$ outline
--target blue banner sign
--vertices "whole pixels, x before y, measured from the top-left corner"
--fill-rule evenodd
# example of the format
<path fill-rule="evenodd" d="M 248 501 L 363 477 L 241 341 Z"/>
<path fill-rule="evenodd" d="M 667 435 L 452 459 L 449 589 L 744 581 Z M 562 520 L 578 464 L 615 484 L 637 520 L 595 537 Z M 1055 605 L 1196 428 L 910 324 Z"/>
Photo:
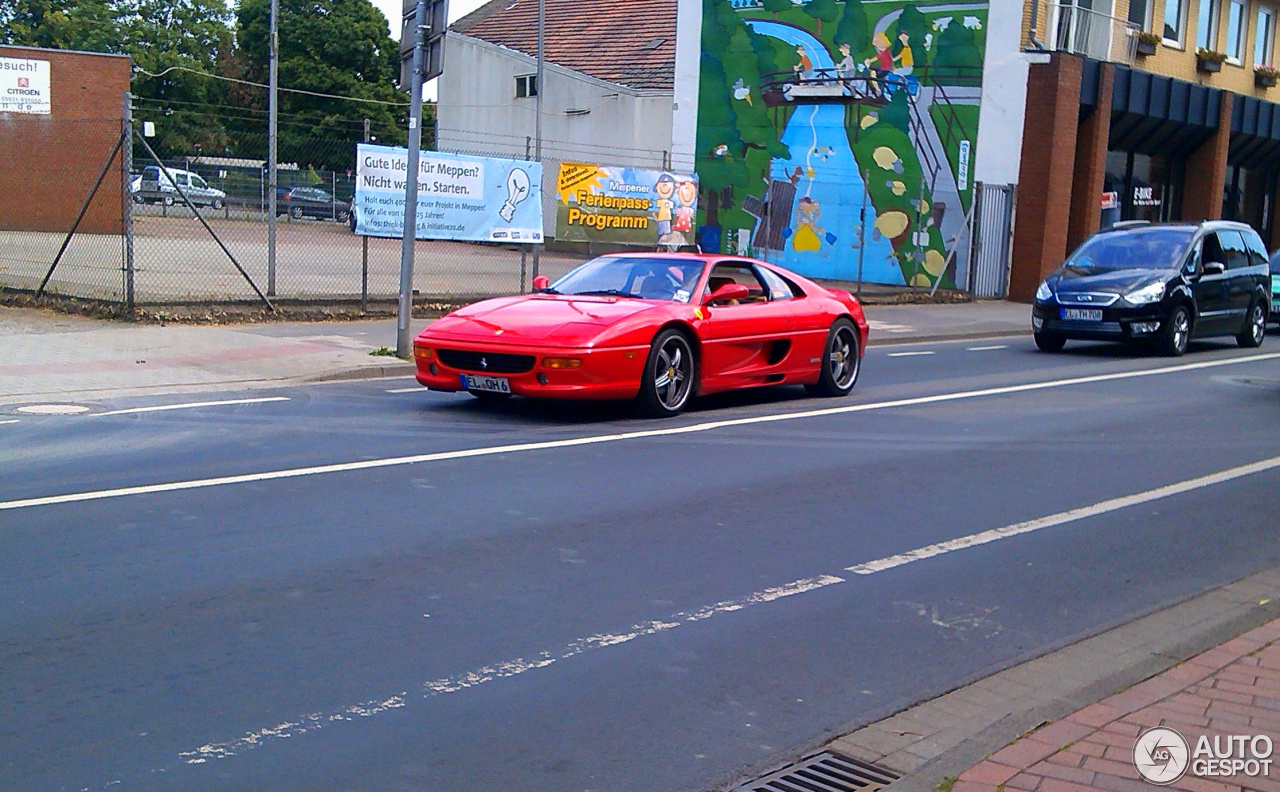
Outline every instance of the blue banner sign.
<path fill-rule="evenodd" d="M 423 151 L 419 163 L 416 239 L 500 242 L 532 244 L 542 243 L 541 163 L 520 160 L 479 157 Z M 408 155 L 406 149 L 358 143 L 356 189 L 353 203 L 356 214 L 356 234 L 384 237 L 403 237 L 404 197 Z"/>

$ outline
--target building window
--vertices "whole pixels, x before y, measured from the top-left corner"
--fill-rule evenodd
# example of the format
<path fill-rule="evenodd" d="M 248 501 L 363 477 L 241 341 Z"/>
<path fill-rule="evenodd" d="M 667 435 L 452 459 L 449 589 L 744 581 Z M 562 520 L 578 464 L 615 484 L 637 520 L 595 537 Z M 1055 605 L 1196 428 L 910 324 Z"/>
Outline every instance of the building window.
<path fill-rule="evenodd" d="M 1219 0 L 1200 0 L 1197 17 L 1196 44 L 1197 48 L 1216 51 L 1217 45 L 1218 5 Z"/>
<path fill-rule="evenodd" d="M 1128 21 L 1133 24 L 1137 25 L 1139 29 L 1144 31 L 1149 29 L 1150 21 L 1149 17 L 1150 5 L 1148 0 L 1131 0 L 1128 12 Z"/>
<path fill-rule="evenodd" d="M 536 97 L 538 93 L 537 74 L 533 75 L 523 75 L 515 77 L 515 94 L 516 98 L 525 98 Z"/>
<path fill-rule="evenodd" d="M 1255 45 L 1253 57 L 1255 65 L 1273 65 L 1273 57 L 1275 14 L 1274 9 L 1263 7 L 1258 9 Z"/>
<path fill-rule="evenodd" d="M 1246 17 L 1246 6 L 1244 0 L 1230 0 L 1228 11 L 1226 53 L 1232 62 L 1239 64 L 1243 61 L 1243 47 L 1245 39 Z"/>
<path fill-rule="evenodd" d="M 1166 0 L 1164 7 L 1164 18 L 1163 39 L 1170 44 L 1181 47 L 1183 42 L 1183 27 L 1185 15 L 1185 0 Z"/>

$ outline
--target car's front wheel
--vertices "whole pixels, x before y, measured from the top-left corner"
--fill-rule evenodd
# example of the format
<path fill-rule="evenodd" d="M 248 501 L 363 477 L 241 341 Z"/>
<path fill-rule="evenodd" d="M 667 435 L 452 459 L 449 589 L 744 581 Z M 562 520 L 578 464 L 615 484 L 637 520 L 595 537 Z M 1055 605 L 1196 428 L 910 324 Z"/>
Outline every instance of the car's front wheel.
<path fill-rule="evenodd" d="M 1181 356 L 1187 351 L 1192 326 L 1190 312 L 1185 305 L 1176 305 L 1165 321 L 1157 341 L 1157 346 L 1161 354 L 1172 357 Z"/>
<path fill-rule="evenodd" d="M 829 331 L 823 355 L 821 373 L 817 384 L 805 386 L 810 395 L 825 397 L 837 397 L 846 395 L 852 391 L 860 372 L 860 350 L 858 334 L 855 326 L 849 319 L 842 317 L 834 321 Z"/>
<path fill-rule="evenodd" d="M 169 196 L 164 196 L 162 202 L 164 206 L 174 206 L 174 201 L 173 197 Z"/>
<path fill-rule="evenodd" d="M 289 213 L 290 217 L 296 220 L 301 220 L 303 217 L 303 208 L 299 206 L 294 206 L 290 208 Z"/>
<path fill-rule="evenodd" d="M 211 206 L 214 210 L 221 210 L 224 204 L 221 199 L 213 199 Z"/>
<path fill-rule="evenodd" d="M 669 328 L 659 333 L 653 340 L 643 373 L 637 398 L 640 410 L 653 417 L 667 417 L 676 415 L 684 409 L 692 393 L 696 379 L 696 363 L 689 339 L 683 332 L 674 328 Z"/>
<path fill-rule="evenodd" d="M 1054 333 L 1041 331 L 1033 333 L 1033 338 L 1038 349 L 1044 352 L 1054 353 L 1059 352 L 1065 347 L 1066 339 L 1062 335 Z"/>
<path fill-rule="evenodd" d="M 1238 345 L 1247 348 L 1255 348 L 1260 346 L 1265 337 L 1267 320 L 1266 309 L 1260 301 L 1255 300 L 1248 311 L 1245 322 L 1236 338 Z"/>

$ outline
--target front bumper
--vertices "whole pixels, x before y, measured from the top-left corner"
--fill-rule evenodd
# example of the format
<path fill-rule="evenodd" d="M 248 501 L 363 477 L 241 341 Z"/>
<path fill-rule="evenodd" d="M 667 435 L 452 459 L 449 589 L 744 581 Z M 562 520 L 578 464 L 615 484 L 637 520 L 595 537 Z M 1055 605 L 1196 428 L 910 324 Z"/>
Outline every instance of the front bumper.
<path fill-rule="evenodd" d="M 1033 304 L 1032 319 L 1033 330 L 1038 333 L 1049 333 L 1071 339 L 1112 341 L 1135 340 L 1153 338 L 1162 326 L 1168 312 L 1161 302 L 1140 306 L 1133 306 L 1120 302 L 1102 308 L 1102 321 L 1065 320 L 1061 318 L 1063 306 L 1055 301 Z M 1066 307 L 1079 308 L 1083 306 L 1073 305 Z"/>
<path fill-rule="evenodd" d="M 506 378 L 513 394 L 536 398 L 567 399 L 628 399 L 636 396 L 649 349 L 645 346 L 604 348 L 553 348 L 530 345 L 505 345 L 442 339 L 424 339 L 415 342 L 416 377 L 419 383 L 433 390 L 455 392 L 465 390 L 461 375 L 468 374 Z M 486 355 L 501 355 L 506 360 L 522 356 L 533 359 L 529 368 L 518 371 L 503 371 L 482 367 L 476 362 Z M 543 364 L 548 357 L 580 359 L 582 364 L 576 368 L 550 368 Z M 419 346 L 432 350 L 429 357 L 419 356 Z"/>

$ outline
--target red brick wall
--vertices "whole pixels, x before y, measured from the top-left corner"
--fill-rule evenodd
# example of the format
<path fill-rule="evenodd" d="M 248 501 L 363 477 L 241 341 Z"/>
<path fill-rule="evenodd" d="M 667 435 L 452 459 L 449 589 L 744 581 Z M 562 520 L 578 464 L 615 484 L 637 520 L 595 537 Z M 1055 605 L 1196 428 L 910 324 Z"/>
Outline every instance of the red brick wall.
<path fill-rule="evenodd" d="M 122 132 L 125 95 L 130 86 L 131 62 L 127 57 L 88 53 L 0 46 L 0 57 L 50 61 L 51 115 L 0 113 L 0 148 L 4 161 L 0 171 L 0 230 L 28 230 L 68 232 Z M 122 233 L 126 189 L 122 155 L 117 155 L 78 229 L 80 233 Z"/>
<path fill-rule="evenodd" d="M 1105 170 L 1108 145 L 1115 68 L 1111 63 L 1101 64 L 1097 104 L 1078 125 L 1071 207 L 1066 247 L 1067 251 L 1073 250 L 1089 236 L 1099 229 L 1101 217 L 1101 196 L 1105 182 Z"/>
<path fill-rule="evenodd" d="M 1029 69 L 1026 113 L 1018 187 L 1018 199 L 1009 293 L 1010 300 L 1029 302 L 1043 276 L 1060 264 L 1066 252 L 1076 150 L 1082 58 L 1055 52 L 1048 63 L 1033 63 Z"/>
<path fill-rule="evenodd" d="M 1223 90 L 1217 131 L 1213 136 L 1194 151 L 1186 160 L 1182 204 L 1182 219 L 1194 222 L 1221 218 L 1234 94 Z"/>

